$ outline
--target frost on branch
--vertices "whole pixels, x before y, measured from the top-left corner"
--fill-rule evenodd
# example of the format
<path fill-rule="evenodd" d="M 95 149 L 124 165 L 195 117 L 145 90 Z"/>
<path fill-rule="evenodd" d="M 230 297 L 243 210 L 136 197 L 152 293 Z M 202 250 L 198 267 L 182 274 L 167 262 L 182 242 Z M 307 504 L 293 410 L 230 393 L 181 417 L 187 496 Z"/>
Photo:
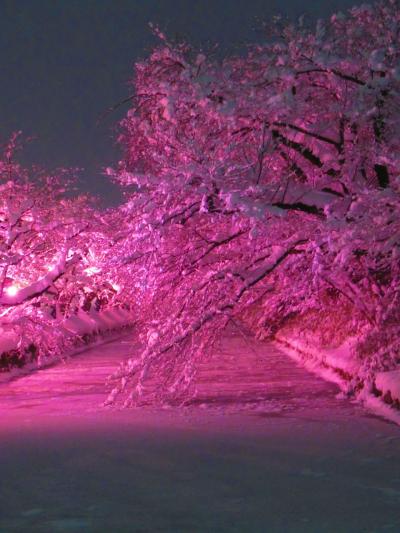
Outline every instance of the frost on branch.
<path fill-rule="evenodd" d="M 118 371 L 121 380 L 110 399 L 125 391 L 128 403 L 139 398 L 178 399 L 190 393 L 198 359 L 206 354 L 227 324 L 244 320 L 261 336 L 272 335 L 289 320 L 305 320 L 310 313 L 333 317 L 341 307 L 360 338 L 358 357 L 363 358 L 366 374 L 381 366 L 394 366 L 399 358 L 399 247 L 400 243 L 399 118 L 400 13 L 396 1 L 358 7 L 319 23 L 314 31 L 301 25 L 276 28 L 276 38 L 249 48 L 246 56 L 228 57 L 220 62 L 183 44 L 171 45 L 163 34 L 161 46 L 135 68 L 133 105 L 121 125 L 120 141 L 126 154 L 113 176 L 130 191 L 120 211 L 121 232 L 112 251 L 114 265 L 139 307 L 143 330 L 143 352 Z M 162 385 L 152 386 L 154 375 Z"/>

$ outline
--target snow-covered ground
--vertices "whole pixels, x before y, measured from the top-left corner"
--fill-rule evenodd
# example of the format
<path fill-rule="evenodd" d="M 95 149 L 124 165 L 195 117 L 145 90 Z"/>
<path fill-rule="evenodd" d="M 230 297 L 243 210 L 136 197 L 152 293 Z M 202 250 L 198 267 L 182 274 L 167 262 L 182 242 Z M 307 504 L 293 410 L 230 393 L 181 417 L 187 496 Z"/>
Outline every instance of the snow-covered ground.
<path fill-rule="evenodd" d="M 104 380 L 118 362 L 131 355 L 133 349 L 129 336 L 90 349 L 62 363 L 0 385 L 0 532 L 114 531 L 122 532 L 379 532 L 400 530 L 400 431 L 397 426 L 377 417 L 344 399 L 337 399 L 338 388 L 301 368 L 273 345 L 246 340 L 242 336 L 231 335 L 216 356 L 202 366 L 198 381 L 198 395 L 193 405 L 184 409 L 155 409 L 115 410 L 98 407 L 107 393 Z"/>

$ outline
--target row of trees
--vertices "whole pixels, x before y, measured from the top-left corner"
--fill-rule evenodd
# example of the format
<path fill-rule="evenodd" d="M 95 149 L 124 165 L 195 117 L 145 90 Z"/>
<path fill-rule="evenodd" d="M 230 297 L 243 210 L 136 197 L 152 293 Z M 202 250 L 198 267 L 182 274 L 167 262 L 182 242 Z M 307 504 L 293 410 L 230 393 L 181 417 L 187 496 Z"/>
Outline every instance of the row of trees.
<path fill-rule="evenodd" d="M 118 167 L 107 173 L 126 190 L 126 201 L 119 208 L 100 214 L 85 196 L 68 196 L 66 175 L 35 177 L 34 181 L 12 160 L 16 139 L 11 141 L 0 164 L 0 308 L 3 320 L 19 324 L 28 335 L 40 335 L 49 312 L 58 317 L 86 304 L 81 295 L 110 289 L 109 281 L 123 288 L 117 296 L 135 304 L 141 323 L 142 354 L 123 365 L 115 375 L 120 379 L 109 400 L 124 392 L 129 403 L 147 395 L 154 399 L 177 399 L 190 393 L 199 358 L 207 354 L 227 324 L 246 321 L 259 336 L 272 335 L 289 319 L 304 317 L 311 311 L 334 316 L 333 309 L 345 309 L 359 338 L 358 356 L 363 358 L 367 377 L 378 368 L 394 366 L 399 360 L 400 131 L 400 9 L 396 0 L 389 0 L 371 6 L 364 5 L 317 23 L 317 28 L 277 22 L 265 35 L 265 42 L 249 47 L 245 54 L 219 60 L 210 53 L 194 51 L 187 43 L 172 43 L 156 28 L 161 44 L 146 60 L 136 64 L 130 108 L 121 125 L 120 140 L 125 153 Z M 155 390 L 145 386 L 156 372 L 162 385 Z"/>
<path fill-rule="evenodd" d="M 364 357 L 366 375 L 381 367 L 395 365 L 399 357 L 400 309 L 399 302 L 400 186 L 399 171 L 400 9 L 396 0 L 353 8 L 347 15 L 338 14 L 310 29 L 302 24 L 276 25 L 263 43 L 250 47 L 245 55 L 217 60 L 210 54 L 195 52 L 188 44 L 172 43 L 157 29 L 162 44 L 147 59 L 136 65 L 130 109 L 121 124 L 120 141 L 126 152 L 120 166 L 109 174 L 127 189 L 128 201 L 121 209 L 126 225 L 114 250 L 114 258 L 139 302 L 145 347 L 140 357 L 120 368 L 121 385 L 113 391 L 111 399 L 123 390 L 128 391 L 128 403 L 146 395 L 176 398 L 190 390 L 198 358 L 204 356 L 227 323 L 247 319 L 258 334 L 274 333 L 288 317 L 303 317 L 311 309 L 326 313 L 341 307 L 351 310 L 349 317 L 360 337 L 359 355 Z M 145 388 L 152 373 L 158 373 L 163 384 L 157 391 Z"/>

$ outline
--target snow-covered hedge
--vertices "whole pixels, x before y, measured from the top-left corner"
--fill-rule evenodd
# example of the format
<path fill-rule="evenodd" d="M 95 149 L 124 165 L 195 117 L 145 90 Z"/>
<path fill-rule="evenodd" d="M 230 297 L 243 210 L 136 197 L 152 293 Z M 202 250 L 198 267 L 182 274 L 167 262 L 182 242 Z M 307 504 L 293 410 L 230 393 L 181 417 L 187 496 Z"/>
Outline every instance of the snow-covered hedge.
<path fill-rule="evenodd" d="M 92 311 L 88 313 L 81 310 L 76 314 L 62 321 L 54 321 L 53 327 L 58 349 L 42 357 L 34 343 L 23 344 L 18 334 L 11 329 L 7 331 L 0 327 L 0 372 L 5 372 L 28 365 L 39 366 L 62 355 L 64 350 L 68 351 L 82 344 L 91 342 L 100 336 L 132 325 L 134 321 L 133 315 L 129 310 L 121 308 L 111 308 L 100 312 Z"/>
<path fill-rule="evenodd" d="M 333 341 L 327 345 L 321 344 L 321 335 L 304 327 L 304 323 L 299 319 L 288 324 L 275 334 L 275 340 L 283 351 L 311 371 L 330 381 L 337 383 L 345 395 L 351 396 L 361 401 L 374 410 L 400 424 L 400 369 L 379 371 L 375 369 L 361 355 L 358 349 L 359 341 L 358 336 L 348 336 L 338 344 Z M 372 359 L 375 354 L 371 354 Z"/>

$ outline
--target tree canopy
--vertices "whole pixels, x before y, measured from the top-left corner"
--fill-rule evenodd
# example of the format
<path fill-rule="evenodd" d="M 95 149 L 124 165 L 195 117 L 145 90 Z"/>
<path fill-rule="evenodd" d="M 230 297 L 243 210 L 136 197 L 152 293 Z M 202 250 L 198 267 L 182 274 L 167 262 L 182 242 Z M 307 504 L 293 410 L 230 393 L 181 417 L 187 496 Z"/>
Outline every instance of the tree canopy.
<path fill-rule="evenodd" d="M 264 41 L 248 47 L 245 54 L 218 59 L 211 51 L 193 49 L 188 43 L 172 42 L 156 27 L 160 45 L 145 59 L 135 64 L 129 110 L 120 124 L 119 141 L 125 152 L 117 167 L 106 172 L 125 189 L 125 202 L 117 208 L 101 213 L 86 196 L 71 194 L 67 173 L 32 175 L 13 161 L 17 138 L 13 136 L 0 161 L 0 310 L 2 323 L 18 325 L 21 336 L 32 337 L 48 351 L 50 340 L 46 322 L 103 303 L 128 302 L 135 307 L 142 351 L 116 371 L 117 384 L 110 396 L 110 403 L 121 393 L 127 404 L 141 400 L 179 401 L 191 394 L 198 361 L 208 354 L 229 322 L 239 328 L 243 322 L 261 337 L 273 336 L 289 320 L 305 320 L 309 313 L 332 317 L 331 328 L 344 325 L 358 337 L 357 357 L 362 360 L 366 379 L 380 368 L 394 368 L 399 361 L 400 317 L 399 247 L 400 243 L 400 11 L 398 1 L 388 0 L 337 14 L 313 27 L 277 21 L 266 33 Z M 162 385 L 150 387 L 154 374 Z"/>
<path fill-rule="evenodd" d="M 393 365 L 398 356 L 399 292 L 399 169 L 400 9 L 395 1 L 355 7 L 345 15 L 340 13 L 310 29 L 302 24 L 276 25 L 264 42 L 250 47 L 245 55 L 217 60 L 210 54 L 193 50 L 187 43 L 173 43 L 157 28 L 161 43 L 146 60 L 136 64 L 130 109 L 121 124 L 120 141 L 126 153 L 118 168 L 108 173 L 127 189 L 127 202 L 120 208 L 125 234 L 112 251 L 140 306 L 144 347 L 140 358 L 130 361 L 118 374 L 123 378 L 111 398 L 123 389 L 129 390 L 128 402 L 146 394 L 146 380 L 156 371 L 164 383 L 152 396 L 176 398 L 190 390 L 198 358 L 204 355 L 228 322 L 247 319 L 259 335 L 273 334 L 288 317 L 301 316 L 311 309 L 328 314 L 332 308 L 346 307 L 360 337 L 360 354 L 374 344 L 374 357 L 365 357 L 366 372 L 376 365 Z"/>

